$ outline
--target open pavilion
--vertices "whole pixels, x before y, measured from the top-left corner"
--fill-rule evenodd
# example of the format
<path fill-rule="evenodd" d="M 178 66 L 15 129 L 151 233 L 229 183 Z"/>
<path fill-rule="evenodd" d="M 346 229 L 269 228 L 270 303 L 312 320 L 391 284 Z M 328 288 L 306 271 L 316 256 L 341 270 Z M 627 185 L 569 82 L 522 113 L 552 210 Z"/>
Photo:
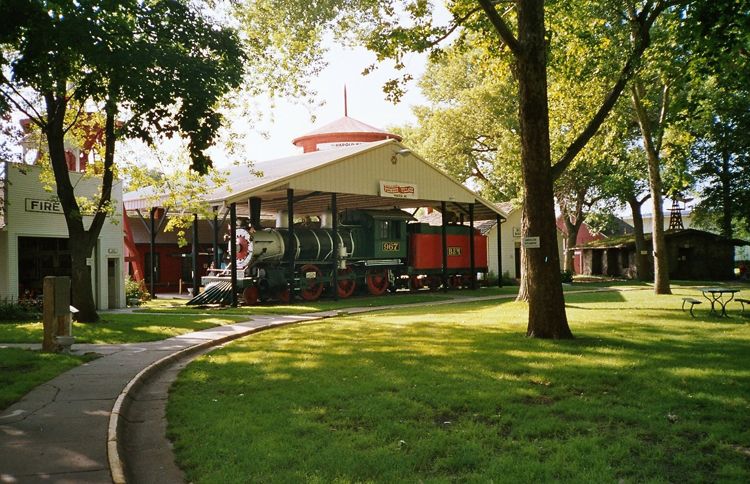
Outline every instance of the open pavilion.
<path fill-rule="evenodd" d="M 398 137 L 345 117 L 294 141 L 308 151 L 299 155 L 256 163 L 253 167 L 243 166 L 232 167 L 226 185 L 214 188 L 204 201 L 214 215 L 209 221 L 212 231 L 213 263 L 216 268 L 220 266 L 219 253 L 220 228 L 228 221 L 231 232 L 235 231 L 238 218 L 246 218 L 253 227 L 273 226 L 287 229 L 287 237 L 294 237 L 295 217 L 318 217 L 320 227 L 338 231 L 336 214 L 347 209 L 403 209 L 413 212 L 424 207 L 448 215 L 443 218 L 443 272 L 446 272 L 445 228 L 449 222 L 467 224 L 473 228 L 476 220 L 494 220 L 501 224 L 506 215 L 494 204 L 484 199 L 447 175 L 402 144 Z M 134 251 L 135 244 L 126 244 L 127 259 L 132 262 L 151 261 L 141 270 L 153 273 L 154 249 L 157 235 L 169 212 L 150 188 L 126 194 L 124 200 L 126 212 L 131 215 L 137 214 L 149 232 L 151 258 Z M 199 274 L 199 216 L 195 214 L 192 243 L 193 274 Z M 199 277 L 193 277 L 193 292 L 197 294 Z M 228 239 L 233 243 L 237 237 L 233 232 Z M 501 251 L 501 241 L 498 237 L 497 252 Z M 151 276 L 150 280 L 152 295 L 154 280 Z M 233 269 L 232 282 L 237 281 Z"/>

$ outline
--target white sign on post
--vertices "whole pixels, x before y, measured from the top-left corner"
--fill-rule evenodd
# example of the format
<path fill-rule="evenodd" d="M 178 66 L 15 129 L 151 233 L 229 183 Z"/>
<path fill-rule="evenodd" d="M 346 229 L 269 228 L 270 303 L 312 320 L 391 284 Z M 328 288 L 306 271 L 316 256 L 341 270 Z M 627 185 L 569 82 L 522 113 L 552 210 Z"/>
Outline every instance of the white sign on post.
<path fill-rule="evenodd" d="M 540 237 L 538 236 L 535 236 L 531 237 L 524 237 L 522 240 L 522 246 L 525 248 L 540 248 Z"/>

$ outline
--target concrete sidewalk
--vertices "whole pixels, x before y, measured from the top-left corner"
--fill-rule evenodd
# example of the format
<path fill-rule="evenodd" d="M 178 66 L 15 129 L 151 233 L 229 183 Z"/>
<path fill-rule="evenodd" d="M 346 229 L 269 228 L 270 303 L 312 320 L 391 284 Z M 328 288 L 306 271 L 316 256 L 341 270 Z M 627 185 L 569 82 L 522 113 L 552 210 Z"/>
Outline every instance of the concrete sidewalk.
<path fill-rule="evenodd" d="M 217 327 L 172 338 L 158 342 L 120 345 L 74 345 L 75 352 L 97 351 L 100 347 L 105 356 L 77 367 L 36 388 L 0 415 L 0 482 L 5 483 L 51 483 L 112 483 L 107 453 L 108 427 L 113 405 L 125 386 L 141 371 L 156 361 L 190 347 L 206 343 L 226 341 L 263 328 L 300 321 L 318 320 L 321 316 L 273 316 L 256 318 L 252 321 Z"/>

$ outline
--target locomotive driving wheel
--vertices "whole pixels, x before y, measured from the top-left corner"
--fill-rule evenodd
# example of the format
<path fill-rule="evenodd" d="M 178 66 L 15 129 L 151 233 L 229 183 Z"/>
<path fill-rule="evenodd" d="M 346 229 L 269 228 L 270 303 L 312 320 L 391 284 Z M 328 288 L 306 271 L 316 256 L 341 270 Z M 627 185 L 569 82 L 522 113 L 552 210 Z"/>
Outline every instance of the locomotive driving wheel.
<path fill-rule="evenodd" d="M 426 284 L 428 287 L 430 291 L 435 291 L 439 289 L 442 284 L 442 281 L 440 277 L 436 275 L 429 275 L 426 279 Z"/>
<path fill-rule="evenodd" d="M 290 302 L 291 300 L 291 292 L 289 288 L 290 287 L 283 287 L 285 288 L 278 289 L 275 295 L 276 299 L 280 302 L 285 303 L 285 304 Z"/>
<path fill-rule="evenodd" d="M 411 291 L 416 291 L 422 289 L 424 286 L 423 279 L 416 275 L 411 275 L 410 278 L 409 283 L 409 287 Z"/>
<path fill-rule="evenodd" d="M 352 295 L 356 288 L 356 282 L 354 278 L 354 272 L 351 267 L 347 267 L 344 269 L 339 269 L 337 275 L 338 282 L 337 283 L 337 295 L 341 298 L 347 298 Z"/>
<path fill-rule="evenodd" d="M 371 295 L 381 295 L 388 289 L 389 283 L 387 269 L 381 268 L 368 269 L 366 276 L 366 281 L 368 290 Z"/>
<path fill-rule="evenodd" d="M 255 305 L 258 303 L 259 291 L 257 286 L 249 286 L 243 290 L 242 295 L 246 305 Z"/>
<path fill-rule="evenodd" d="M 323 292 L 324 286 L 321 281 L 322 273 L 318 266 L 311 264 L 305 264 L 300 269 L 300 294 L 303 299 L 309 301 L 314 301 L 318 299 Z"/>
<path fill-rule="evenodd" d="M 462 282 L 462 276 L 458 274 L 455 274 L 448 277 L 448 286 L 452 289 L 457 289 L 461 288 Z"/>

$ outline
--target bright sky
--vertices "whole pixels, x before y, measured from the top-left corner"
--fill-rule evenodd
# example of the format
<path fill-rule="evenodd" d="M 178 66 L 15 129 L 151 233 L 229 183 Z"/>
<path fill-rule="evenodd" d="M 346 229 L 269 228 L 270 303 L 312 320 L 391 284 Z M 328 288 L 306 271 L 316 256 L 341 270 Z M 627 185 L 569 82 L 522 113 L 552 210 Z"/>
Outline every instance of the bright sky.
<path fill-rule="evenodd" d="M 410 107 L 426 103 L 414 80 L 409 84 L 407 93 L 397 105 L 385 99 L 382 87 L 386 81 L 399 75 L 390 62 L 380 64 L 377 70 L 365 76 L 361 74 L 365 67 L 375 62 L 375 55 L 365 49 L 345 49 L 341 47 L 333 47 L 327 56 L 328 67 L 310 82 L 312 89 L 318 92 L 317 99 L 326 104 L 311 111 L 308 106 L 287 100 L 277 100 L 274 106 L 268 105 L 267 109 L 273 114 L 274 120 L 265 119 L 254 128 L 238 125 L 239 129 L 253 131 L 248 135 L 250 156 L 255 162 L 297 154 L 301 151 L 291 143 L 293 139 L 343 116 L 344 112 L 344 85 L 346 85 L 348 102 L 348 116 L 381 129 L 416 121 Z M 425 58 L 415 54 L 405 59 L 408 71 L 416 80 L 424 72 Z M 270 137 L 266 140 L 259 132 L 266 132 Z M 216 156 L 217 166 L 222 161 Z M 315 122 L 310 118 L 316 116 Z"/>
<path fill-rule="evenodd" d="M 423 73 L 426 61 L 425 56 L 414 54 L 407 55 L 404 60 L 408 71 L 415 80 L 409 83 L 407 92 L 397 105 L 386 100 L 382 88 L 386 81 L 399 75 L 390 62 L 380 63 L 377 70 L 365 76 L 361 74 L 364 68 L 376 62 L 374 54 L 363 48 L 354 49 L 337 46 L 332 46 L 326 57 L 328 65 L 317 77 L 310 80 L 311 89 L 317 92 L 318 107 L 311 108 L 303 103 L 279 98 L 274 102 L 260 100 L 257 107 L 265 114 L 262 120 L 254 125 L 240 119 L 230 120 L 229 129 L 245 135 L 248 161 L 263 161 L 297 154 L 302 151 L 291 143 L 293 139 L 339 118 L 344 115 L 344 84 L 347 88 L 348 114 L 353 118 L 381 129 L 416 122 L 411 110 L 412 106 L 426 103 L 415 82 Z M 145 163 L 152 164 L 151 156 L 140 142 L 127 141 L 118 145 L 118 155 L 128 158 L 135 156 Z M 163 156 L 180 148 L 177 140 L 163 140 L 157 148 Z M 209 151 L 218 168 L 224 167 L 230 162 L 221 153 L 221 147 Z M 23 117 L 20 113 L 14 113 L 16 122 Z"/>
<path fill-rule="evenodd" d="M 378 63 L 375 54 L 363 48 L 346 48 L 331 42 L 326 58 L 328 65 L 318 76 L 310 80 L 311 90 L 316 91 L 316 107 L 312 108 L 304 103 L 286 99 L 278 99 L 273 102 L 265 100 L 256 100 L 257 108 L 264 114 L 262 120 L 254 122 L 241 119 L 230 119 L 228 129 L 243 136 L 246 152 L 240 156 L 246 161 L 263 161 L 297 154 L 302 151 L 291 143 L 293 139 L 344 116 L 344 85 L 346 85 L 348 97 L 348 116 L 381 129 L 416 122 L 411 107 L 427 103 L 415 82 L 423 75 L 427 56 L 418 54 L 406 54 L 402 60 L 413 79 L 407 86 L 407 90 L 398 105 L 386 100 L 382 88 L 386 81 L 401 76 L 403 72 L 394 70 L 392 61 Z M 138 160 L 149 165 L 156 163 L 154 157 L 140 142 L 131 140 L 118 144 L 118 156 Z M 157 149 L 160 157 L 180 151 L 179 140 L 161 140 Z M 226 167 L 229 162 L 220 146 L 208 151 L 218 168 Z M 447 22 L 448 13 L 438 1 L 435 15 L 441 21 Z M 367 67 L 377 63 L 378 69 L 365 76 L 361 72 Z"/>

